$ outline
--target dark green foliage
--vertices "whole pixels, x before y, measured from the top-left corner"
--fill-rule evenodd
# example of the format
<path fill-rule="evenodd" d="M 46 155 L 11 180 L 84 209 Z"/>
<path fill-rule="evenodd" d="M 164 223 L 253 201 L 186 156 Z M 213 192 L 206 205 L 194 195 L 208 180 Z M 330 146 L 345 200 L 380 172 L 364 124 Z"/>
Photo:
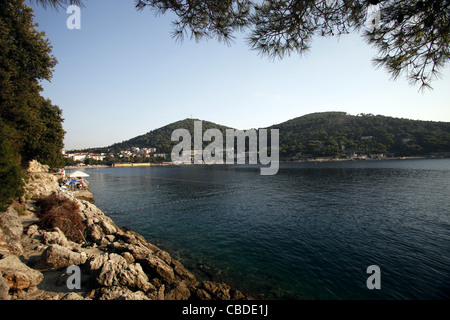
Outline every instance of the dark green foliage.
<path fill-rule="evenodd" d="M 450 152 L 450 123 L 426 121 L 419 121 L 366 114 L 355 116 L 348 115 L 344 112 L 326 112 L 307 115 L 270 127 L 280 129 L 280 157 L 289 157 L 301 152 L 315 156 L 337 156 L 352 151 L 364 153 L 387 153 L 400 156 L 429 154 L 435 152 Z M 363 139 L 370 136 L 373 138 Z"/>
<path fill-rule="evenodd" d="M 62 112 L 59 107 L 52 105 L 51 101 L 43 99 L 41 104 L 38 109 L 39 114 L 38 115 L 40 120 L 38 129 L 35 133 L 33 143 L 27 144 L 22 153 L 22 155 L 28 160 L 34 159 L 42 163 L 50 165 L 52 167 L 60 167 L 64 166 L 64 162 L 61 151 L 64 146 L 63 141 L 65 133 L 62 127 Z"/>
<path fill-rule="evenodd" d="M 10 141 L 15 150 L 21 157 L 22 165 L 26 166 L 30 160 L 37 159 L 46 164 L 53 165 L 61 164 L 62 158 L 60 154 L 63 138 L 61 110 L 40 95 L 41 88 L 40 81 L 45 80 L 50 80 L 52 75 L 52 69 L 56 64 L 56 60 L 51 54 L 51 47 L 44 34 L 35 30 L 32 18 L 32 10 L 24 5 L 22 0 L 9 0 L 0 3 L 0 84 L 2 89 L 0 93 L 0 117 L 8 128 Z"/>
<path fill-rule="evenodd" d="M 22 172 L 18 163 L 19 162 L 16 156 L 5 131 L 5 127 L 0 123 L 0 212 L 5 211 L 12 201 L 12 199 L 22 195 Z"/>
<path fill-rule="evenodd" d="M 192 1 L 142 0 L 136 1 L 136 7 L 141 10 L 147 6 L 151 6 L 159 13 L 164 13 L 168 11 L 172 11 L 180 18 L 174 24 L 174 29 L 173 36 L 181 40 L 188 33 L 192 39 L 199 40 L 205 38 L 211 38 L 215 37 L 221 41 L 229 42 L 232 37 L 232 33 L 243 28 L 247 25 L 252 2 L 249 0 L 214 1 L 196 0 Z"/>
<path fill-rule="evenodd" d="M 422 89 L 431 87 L 430 82 L 439 76 L 439 71 L 448 63 L 450 56 L 450 0 L 416 0 L 412 1 L 394 0 L 383 2 L 381 19 L 379 27 L 365 34 L 367 41 L 379 50 L 379 54 L 374 60 L 374 65 L 385 67 L 394 79 L 404 73 L 408 76 L 412 84 L 420 83 Z"/>
<path fill-rule="evenodd" d="M 16 193 L 6 192 L 13 189 L 20 189 L 14 178 L 21 167 L 26 168 L 30 160 L 36 160 L 51 166 L 58 166 L 63 163 L 61 152 L 63 145 L 64 132 L 62 128 L 62 121 L 61 110 L 52 104 L 50 100 L 46 100 L 39 94 L 42 90 L 40 82 L 44 80 L 51 80 L 53 68 L 57 62 L 51 54 L 51 46 L 44 33 L 38 32 L 35 28 L 31 9 L 25 5 L 23 0 L 5 0 L 0 2 L 0 120 L 2 128 L 2 146 L 8 150 L 1 157 L 9 156 L 14 162 L 2 164 L 2 172 L 8 168 L 11 175 L 7 180 L 2 179 L 0 188 L 2 197 L 17 196 L 20 192 Z"/>
<path fill-rule="evenodd" d="M 85 239 L 86 226 L 82 223 L 82 218 L 79 212 L 79 205 L 73 200 L 66 198 L 60 198 L 58 195 L 54 194 L 45 198 L 39 199 L 37 202 L 39 219 L 39 226 L 44 229 L 51 230 L 55 228 L 59 228 L 69 240 L 80 243 Z"/>
<path fill-rule="evenodd" d="M 43 6 L 44 8 L 49 7 L 57 9 L 60 7 L 65 8 L 69 5 L 76 5 L 81 6 L 83 5 L 81 0 L 31 0 L 31 2 L 34 2 Z"/>
<path fill-rule="evenodd" d="M 341 36 L 353 32 L 362 32 L 367 41 L 380 52 L 374 60 L 374 65 L 385 67 L 395 80 L 403 72 L 413 84 L 419 83 L 422 88 L 431 88 L 430 84 L 439 74 L 439 70 L 445 67 L 450 57 L 450 0 L 359 0 L 355 1 L 339 0 L 334 1 L 324 0 L 275 0 L 271 1 L 241 0 L 220 1 L 216 0 L 136 0 L 136 7 L 140 10 L 149 7 L 159 14 L 174 13 L 177 18 L 173 23 L 174 27 L 173 36 L 181 41 L 187 35 L 196 40 L 215 38 L 229 44 L 234 37 L 234 33 L 247 31 L 247 40 L 251 48 L 258 51 L 261 55 L 273 58 L 282 58 L 296 52 L 302 54 L 309 50 L 315 37 Z M 364 28 L 368 19 L 368 10 L 371 5 L 379 5 L 381 10 L 380 23 L 373 28 Z M 45 6 L 57 7 L 70 4 L 82 4 L 80 0 L 33 0 Z"/>
<path fill-rule="evenodd" d="M 158 154 L 163 153 L 170 154 L 174 146 L 180 142 L 172 142 L 171 137 L 174 130 L 179 129 L 187 129 L 191 135 L 191 141 L 192 147 L 194 142 L 194 121 L 200 121 L 197 119 L 186 119 L 175 122 L 155 130 L 149 132 L 145 134 L 120 143 L 115 144 L 109 147 L 103 148 L 86 149 L 85 151 L 98 153 L 103 152 L 110 152 L 115 153 L 135 147 L 143 148 L 144 147 L 155 147 Z M 226 129 L 231 129 L 231 128 L 207 121 L 202 121 L 202 134 L 209 129 L 219 129 L 222 133 L 224 137 L 226 133 Z M 208 145 L 208 142 L 204 142 L 203 146 Z"/>
<path fill-rule="evenodd" d="M 69 166 L 73 166 L 77 165 L 80 161 L 77 162 L 75 161 L 71 158 L 65 157 L 64 159 L 63 157 L 64 163 L 64 167 Z"/>
<path fill-rule="evenodd" d="M 368 4 L 364 1 L 311 1 L 266 1 L 254 4 L 254 10 L 250 17 L 251 31 L 248 41 L 252 49 L 256 50 L 263 55 L 273 58 L 281 58 L 294 52 L 301 54 L 309 50 L 315 36 L 330 36 L 346 34 L 359 29 L 364 23 L 364 19 Z"/>
<path fill-rule="evenodd" d="M 450 152 L 450 123 L 427 121 L 419 121 L 367 114 L 355 116 L 349 115 L 344 112 L 325 112 L 323 113 L 314 113 L 290 120 L 280 124 L 269 127 L 268 129 L 279 129 L 280 141 L 280 158 L 289 158 L 299 153 L 315 156 L 345 156 L 352 152 L 361 153 L 380 153 L 398 156 L 425 155 L 438 152 Z M 171 142 L 172 132 L 176 129 L 186 129 L 190 132 L 193 139 L 194 119 L 186 119 L 168 125 L 132 139 L 104 148 L 88 149 L 83 151 L 99 153 L 104 152 L 116 153 L 134 147 L 157 147 L 157 153 L 170 154 L 173 148 L 178 142 Z M 203 133 L 208 129 L 218 128 L 225 138 L 227 127 L 209 122 L 203 121 Z M 137 160 L 132 158 L 128 161 L 151 161 L 146 159 Z M 210 143 L 203 142 L 203 148 Z M 373 137 L 367 140 L 362 137 Z M 270 142 L 270 130 L 268 132 Z"/>
<path fill-rule="evenodd" d="M 315 37 L 339 36 L 354 32 L 362 32 L 367 41 L 377 49 L 379 54 L 374 61 L 376 65 L 385 67 L 395 79 L 402 73 L 406 74 L 412 83 L 419 83 L 421 88 L 430 87 L 430 83 L 449 60 L 450 28 L 450 0 L 385 0 L 381 1 L 365 0 L 350 1 L 344 0 L 275 0 L 271 1 L 241 0 L 218 1 L 214 0 L 183 0 L 179 1 L 159 0 L 137 0 L 136 5 L 140 10 L 148 6 L 159 14 L 173 11 L 178 19 L 174 21 L 174 37 L 181 38 L 188 33 L 196 40 L 204 38 L 215 38 L 228 42 L 234 38 L 232 34 L 247 31 L 247 40 L 251 48 L 270 58 L 282 58 L 293 53 L 303 54 L 309 50 Z M 374 29 L 365 27 L 368 17 L 368 8 L 374 4 L 379 5 L 381 10 L 381 22 Z"/>

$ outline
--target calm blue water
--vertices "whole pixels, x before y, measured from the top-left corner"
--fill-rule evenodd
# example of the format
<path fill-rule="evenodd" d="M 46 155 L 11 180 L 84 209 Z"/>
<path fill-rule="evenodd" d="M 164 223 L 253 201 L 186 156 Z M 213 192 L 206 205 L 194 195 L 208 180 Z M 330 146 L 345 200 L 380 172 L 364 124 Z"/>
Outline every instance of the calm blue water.
<path fill-rule="evenodd" d="M 89 181 L 98 207 L 107 212 L 117 212 L 110 217 L 119 225 L 131 228 L 171 253 L 202 279 L 224 281 L 239 289 L 273 299 L 450 299 L 450 159 L 369 161 L 312 164 L 282 164 L 279 173 L 274 176 L 261 176 L 257 166 L 188 166 L 133 168 L 109 168 L 86 170 L 90 175 Z M 369 265 L 378 265 L 381 270 L 381 290 L 369 290 L 366 285 L 367 276 L 366 270 Z"/>

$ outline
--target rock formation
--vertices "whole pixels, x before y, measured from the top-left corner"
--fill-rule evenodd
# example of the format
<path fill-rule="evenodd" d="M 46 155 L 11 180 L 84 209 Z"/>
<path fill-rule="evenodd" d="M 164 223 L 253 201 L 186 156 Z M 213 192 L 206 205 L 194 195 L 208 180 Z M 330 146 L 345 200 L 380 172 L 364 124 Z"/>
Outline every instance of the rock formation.
<path fill-rule="evenodd" d="M 151 244 L 142 236 L 130 230 L 122 229 L 92 203 L 78 199 L 67 193 L 60 193 L 57 180 L 53 175 L 48 173 L 49 169 L 33 161 L 28 172 L 29 177 L 25 189 L 25 214 L 20 215 L 12 206 L 5 212 L 0 214 L 0 299 L 14 299 L 37 300 L 46 299 L 79 300 L 87 299 L 94 300 L 185 300 L 189 299 L 202 300 L 225 300 L 248 299 L 249 297 L 225 284 L 206 281 L 198 281 L 194 275 L 168 253 Z M 60 198 L 76 202 L 79 207 L 79 214 L 85 227 L 85 235 L 80 243 L 70 241 L 59 228 L 48 230 L 40 227 L 36 209 L 36 200 L 56 192 Z M 81 289 L 70 290 L 67 285 L 70 274 L 66 273 L 69 266 L 78 266 L 81 271 Z"/>

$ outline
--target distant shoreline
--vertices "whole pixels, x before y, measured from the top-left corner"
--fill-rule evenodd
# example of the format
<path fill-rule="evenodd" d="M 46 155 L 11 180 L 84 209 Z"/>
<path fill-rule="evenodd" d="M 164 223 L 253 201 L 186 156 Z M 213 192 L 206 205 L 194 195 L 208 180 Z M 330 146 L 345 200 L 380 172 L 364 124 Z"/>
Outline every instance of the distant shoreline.
<path fill-rule="evenodd" d="M 348 158 L 339 159 L 330 157 L 331 158 L 324 157 L 307 159 L 289 160 L 280 160 L 279 163 L 306 163 L 329 162 L 366 161 L 375 161 L 398 160 L 409 160 L 432 159 L 446 159 L 450 158 L 449 155 L 442 155 L 438 156 L 417 156 L 395 157 L 388 157 L 376 159 Z M 96 165 L 74 166 L 67 166 L 63 169 L 69 170 L 78 169 L 86 169 L 109 168 L 136 168 L 140 167 L 163 166 L 175 166 L 194 165 L 192 164 L 177 164 L 168 162 L 156 164 L 154 163 L 119 163 L 111 165 Z"/>
<path fill-rule="evenodd" d="M 115 168 L 136 167 L 142 167 L 159 166 L 163 166 L 176 165 L 172 163 L 120 163 L 116 163 L 112 165 L 94 165 L 74 166 L 67 166 L 63 169 L 69 170 L 76 169 L 86 169 L 107 168 L 112 168 L 117 167 Z"/>
<path fill-rule="evenodd" d="M 298 163 L 319 162 L 334 162 L 355 161 L 376 161 L 397 160 L 407 160 L 428 159 L 436 159 L 449 158 L 447 157 L 438 157 L 416 156 L 410 156 L 408 157 L 388 157 L 375 159 L 359 158 L 345 158 L 341 159 L 337 158 L 327 158 L 305 159 L 282 161 L 279 162 L 291 162 Z"/>
<path fill-rule="evenodd" d="M 105 165 L 86 165 L 84 166 L 66 166 L 63 168 L 67 170 L 78 169 L 82 169 L 84 168 L 88 169 L 95 168 L 106 168 L 111 166 Z"/>

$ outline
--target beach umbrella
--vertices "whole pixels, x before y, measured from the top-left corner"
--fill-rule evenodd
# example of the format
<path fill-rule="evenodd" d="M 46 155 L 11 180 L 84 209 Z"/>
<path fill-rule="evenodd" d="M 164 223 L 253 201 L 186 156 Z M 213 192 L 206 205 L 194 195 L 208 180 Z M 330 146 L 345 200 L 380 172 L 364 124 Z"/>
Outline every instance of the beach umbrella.
<path fill-rule="evenodd" d="M 68 176 L 70 177 L 73 178 L 71 177 L 81 178 L 85 177 L 89 177 L 89 175 L 81 171 L 77 171 L 72 173 Z"/>

